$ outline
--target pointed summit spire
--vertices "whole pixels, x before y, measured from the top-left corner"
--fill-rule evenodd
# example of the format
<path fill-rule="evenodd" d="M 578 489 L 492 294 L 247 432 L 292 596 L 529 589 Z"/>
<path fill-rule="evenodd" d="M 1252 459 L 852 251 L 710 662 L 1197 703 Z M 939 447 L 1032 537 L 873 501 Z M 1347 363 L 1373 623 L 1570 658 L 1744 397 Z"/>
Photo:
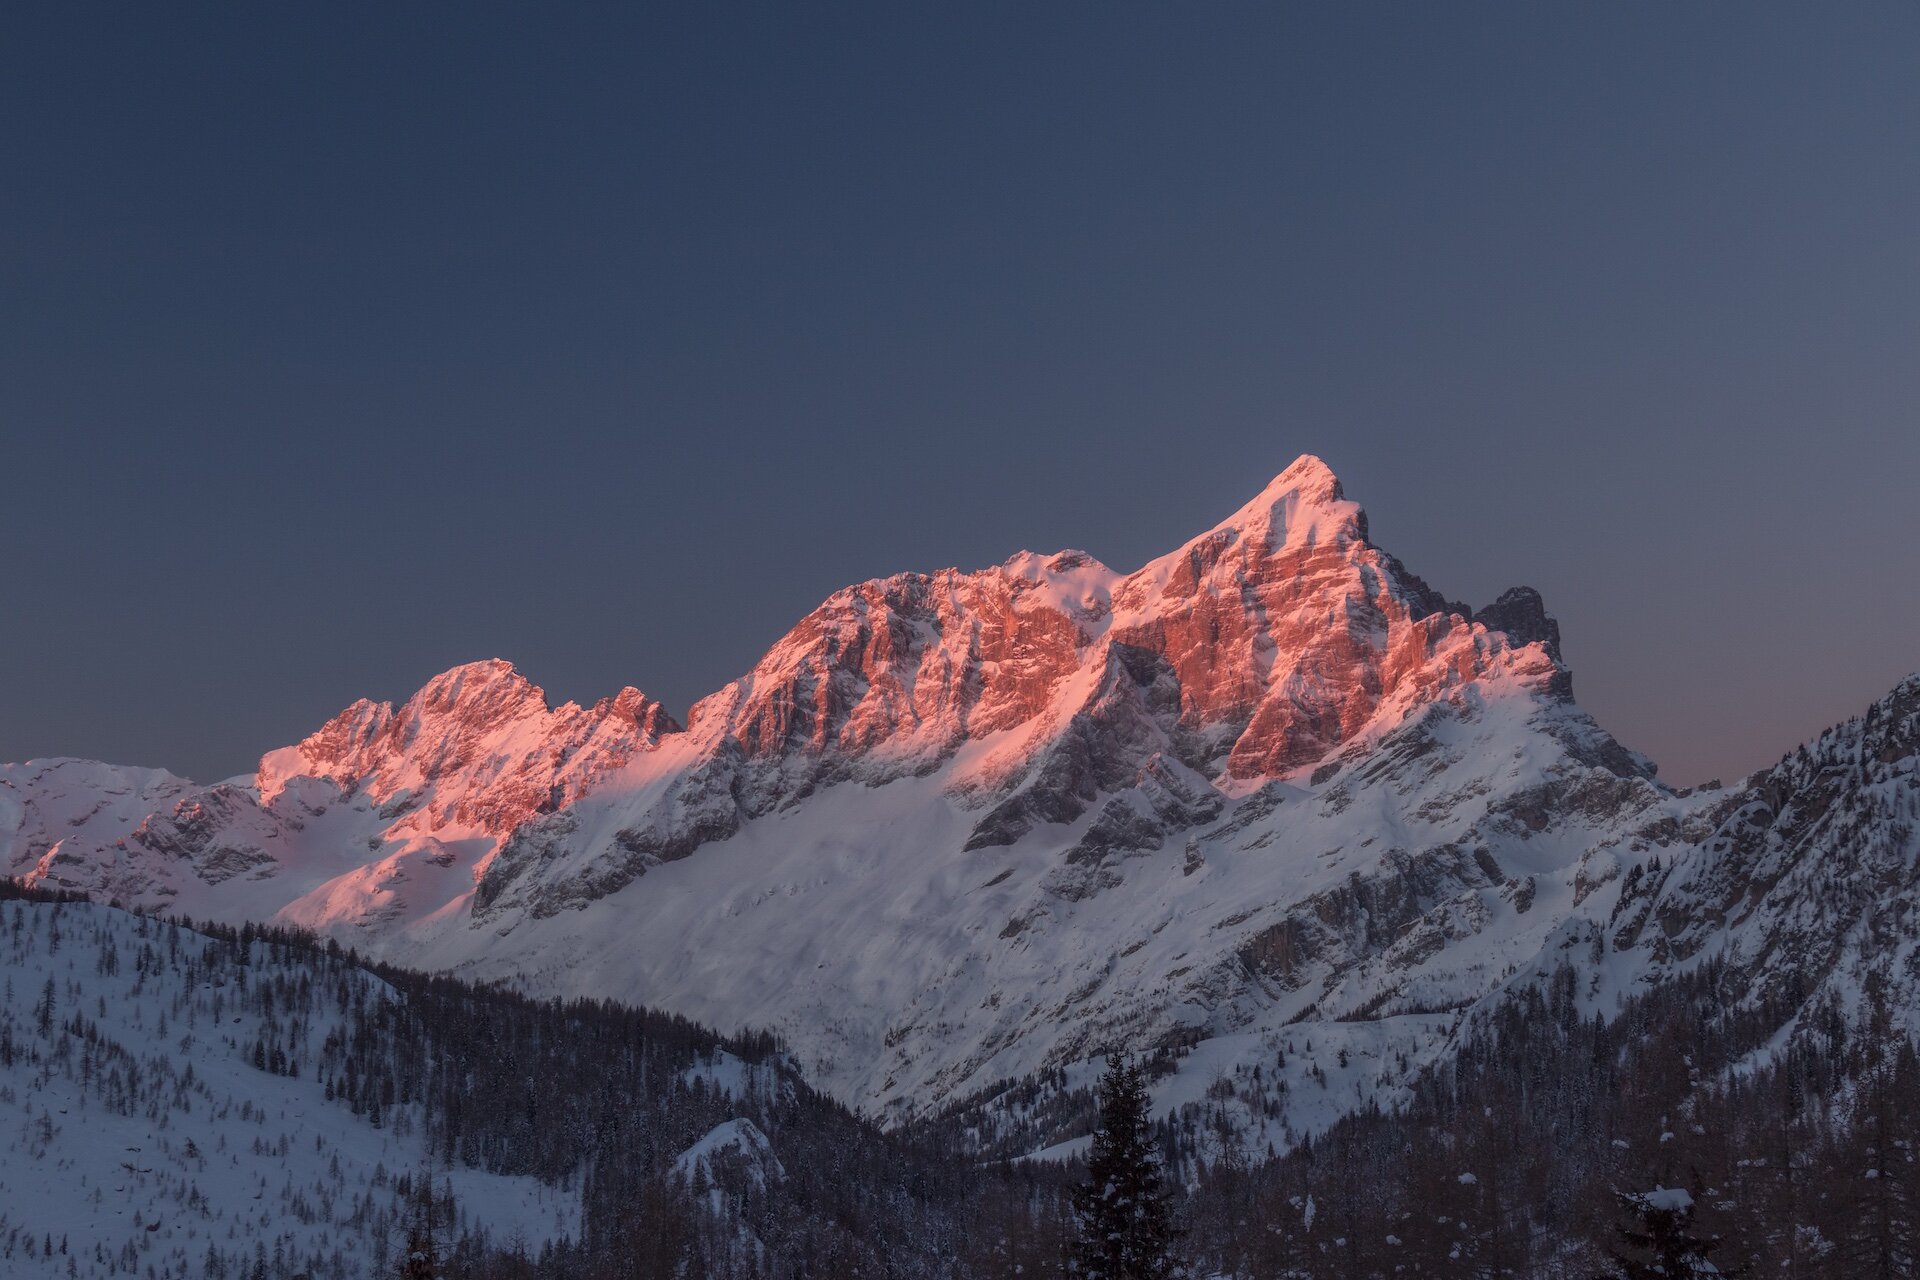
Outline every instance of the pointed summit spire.
<path fill-rule="evenodd" d="M 1327 463 L 1317 455 L 1309 453 L 1301 455 L 1270 483 L 1268 491 L 1284 489 L 1323 491 L 1331 498 L 1337 500 L 1343 496 L 1340 481 Z"/>
<path fill-rule="evenodd" d="M 1340 479 L 1319 456 L 1304 453 L 1265 486 L 1257 496 L 1201 538 L 1208 539 L 1226 529 L 1250 539 L 1263 535 L 1270 550 L 1277 551 L 1289 546 L 1355 538 L 1366 540 L 1366 517 L 1358 504 L 1346 500 Z"/>
<path fill-rule="evenodd" d="M 1340 480 L 1324 460 L 1313 454 L 1303 454 L 1268 483 L 1257 498 L 1242 510 L 1271 506 L 1290 497 L 1299 505 L 1318 508 L 1344 502 L 1344 491 Z"/>

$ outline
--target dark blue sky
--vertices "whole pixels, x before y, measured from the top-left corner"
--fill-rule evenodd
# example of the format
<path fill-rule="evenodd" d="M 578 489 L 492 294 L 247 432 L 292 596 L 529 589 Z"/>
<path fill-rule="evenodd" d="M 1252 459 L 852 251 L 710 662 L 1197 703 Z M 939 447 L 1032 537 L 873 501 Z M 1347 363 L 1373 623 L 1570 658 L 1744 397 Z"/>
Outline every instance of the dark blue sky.
<path fill-rule="evenodd" d="M 1561 619 L 1581 701 L 1678 782 L 1759 766 L 1920 663 L 1920 7 L 1892 0 L 1851 5 L 877 6 L 13 6 L 0 21 L 0 404 L 7 576 L 0 636 L 0 758 L 79 753 L 212 777 L 241 771 L 359 695 L 397 698 L 455 661 L 505 655 L 556 696 L 590 699 L 631 681 L 676 710 L 738 673 L 822 595 L 861 577 L 1075 545 L 1128 569 L 1229 513 L 1302 450 L 1321 453 L 1371 512 L 1376 539 L 1456 598 L 1534 583 Z"/>

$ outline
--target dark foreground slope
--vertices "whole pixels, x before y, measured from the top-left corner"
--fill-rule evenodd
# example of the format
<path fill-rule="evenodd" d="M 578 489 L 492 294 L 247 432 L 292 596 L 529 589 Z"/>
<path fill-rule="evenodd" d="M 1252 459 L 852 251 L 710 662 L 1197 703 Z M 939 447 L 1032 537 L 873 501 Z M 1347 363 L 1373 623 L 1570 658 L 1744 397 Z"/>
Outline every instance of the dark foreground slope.
<path fill-rule="evenodd" d="M 0 894 L 0 952 L 7 972 L 0 1024 L 0 1270 L 11 1276 L 360 1277 L 387 1273 L 410 1226 L 427 1215 L 448 1276 L 922 1276 L 992 1274 L 971 1262 L 982 1216 L 1006 1201 L 1039 1212 L 1058 1201 L 1049 1172 L 984 1170 L 882 1132 L 800 1081 L 769 1037 L 720 1037 L 679 1018 L 600 1002 L 553 1003 L 378 966 L 295 933 L 259 929 L 195 928 L 7 886 Z"/>
<path fill-rule="evenodd" d="M 1448 1065 L 1421 1077 L 1412 1104 L 1391 1114 L 1369 1107 L 1278 1160 L 1254 1166 L 1232 1160 L 1206 1169 L 1193 1202 L 1193 1251 L 1221 1274 L 1240 1276 L 1386 1277 L 1391 1276 L 1582 1277 L 1616 1275 L 1606 1255 L 1634 1219 L 1617 1204 L 1618 1193 L 1678 1188 L 1693 1202 L 1693 1234 L 1720 1241 L 1710 1257 L 1722 1270 L 1823 1280 L 1920 1275 L 1920 1060 L 1906 1036 L 1853 1035 L 1837 1009 L 1817 1012 L 1818 1024 L 1759 1066 L 1753 1056 L 1773 1039 L 1772 1017 L 1737 1007 L 1738 973 L 1717 961 L 1637 999 L 1612 1021 L 1582 1017 L 1571 967 L 1493 1011 Z"/>
<path fill-rule="evenodd" d="M 0 944 L 8 975 L 0 1018 L 0 1266 L 8 1276 L 340 1277 L 390 1274 L 409 1224 L 430 1213 L 442 1275 L 468 1277 L 997 1277 L 1061 1275 L 1072 1168 L 979 1160 L 953 1121 L 887 1134 L 805 1086 L 768 1037 L 721 1038 L 678 1018 L 596 1002 L 555 1003 L 381 967 L 291 933 L 189 927 L 9 889 L 0 903 Z M 1231 1091 L 1162 1122 L 1159 1146 L 1181 1175 L 1185 1251 L 1201 1274 L 1239 1277 L 1580 1276 L 1594 1274 L 1615 1226 L 1614 1191 L 1680 1186 L 1695 1200 L 1699 1234 L 1725 1236 L 1716 1259 L 1809 1279 L 1913 1275 L 1920 1230 L 1920 1060 L 1873 987 L 1860 1010 L 1749 997 L 1740 967 L 1714 959 L 1633 998 L 1611 1019 L 1583 1013 L 1574 963 L 1518 990 L 1467 1026 L 1447 1065 L 1417 1075 L 1411 1103 L 1391 1115 L 1371 1106 L 1279 1159 L 1263 1162 L 1218 1139 Z M 1081 1092 L 1055 1092 L 1062 1113 L 1090 1111 Z M 1290 1052 L 1312 1055 L 1315 1027 L 1303 1024 Z"/>

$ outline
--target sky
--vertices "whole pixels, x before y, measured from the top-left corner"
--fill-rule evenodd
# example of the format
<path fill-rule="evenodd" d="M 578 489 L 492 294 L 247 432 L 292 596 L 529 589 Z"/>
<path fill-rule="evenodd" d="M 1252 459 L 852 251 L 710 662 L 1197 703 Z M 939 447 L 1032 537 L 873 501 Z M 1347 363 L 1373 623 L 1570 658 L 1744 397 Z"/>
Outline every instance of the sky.
<path fill-rule="evenodd" d="M 501 655 L 562 701 L 639 685 L 677 712 L 740 673 L 820 598 L 861 578 L 1078 546 L 1125 571 L 1224 518 L 1302 451 L 1322 455 L 1369 512 L 1374 539 L 1450 596 L 1481 604 L 1516 582 L 1537 586 L 1560 621 L 1581 704 L 1677 783 L 1738 776 L 1869 703 L 1920 659 L 1920 6 L 1870 0 L 1853 5 L 664 5 L 18 5 L 0 15 L 0 538 L 0 759 L 77 754 L 213 779 L 242 772 L 360 696 L 398 700 L 448 665 Z"/>

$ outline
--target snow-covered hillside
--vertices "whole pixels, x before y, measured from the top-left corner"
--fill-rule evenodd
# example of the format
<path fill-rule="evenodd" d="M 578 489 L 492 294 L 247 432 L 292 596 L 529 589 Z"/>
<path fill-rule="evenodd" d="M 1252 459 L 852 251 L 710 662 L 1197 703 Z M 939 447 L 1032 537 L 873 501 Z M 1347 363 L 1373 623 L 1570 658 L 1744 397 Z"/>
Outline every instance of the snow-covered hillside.
<path fill-rule="evenodd" d="M 0 1270 L 10 1277 L 241 1276 L 262 1256 L 276 1273 L 348 1278 L 370 1275 L 398 1234 L 405 1211 L 399 1180 L 426 1175 L 454 1194 L 454 1230 L 538 1244 L 577 1230 L 579 1197 L 524 1177 L 501 1177 L 442 1162 L 429 1150 L 417 1103 L 396 1103 L 363 1115 L 326 1075 L 324 1045 L 348 1026 L 347 1010 L 402 998 L 365 973 L 258 941 L 238 946 L 115 910 L 83 904 L 0 901 L 0 1243 Z"/>
<path fill-rule="evenodd" d="M 654 1275 L 965 1275 L 948 1264 L 994 1178 L 974 1163 L 937 1160 L 810 1089 L 767 1035 L 724 1038 L 672 1015 L 601 1001 L 550 1002 L 389 967 L 371 969 L 351 954 L 290 931 L 166 922 L 35 890 L 0 888 L 0 1276 L 333 1280 L 391 1274 L 400 1249 L 428 1239 L 445 1275 Z"/>

